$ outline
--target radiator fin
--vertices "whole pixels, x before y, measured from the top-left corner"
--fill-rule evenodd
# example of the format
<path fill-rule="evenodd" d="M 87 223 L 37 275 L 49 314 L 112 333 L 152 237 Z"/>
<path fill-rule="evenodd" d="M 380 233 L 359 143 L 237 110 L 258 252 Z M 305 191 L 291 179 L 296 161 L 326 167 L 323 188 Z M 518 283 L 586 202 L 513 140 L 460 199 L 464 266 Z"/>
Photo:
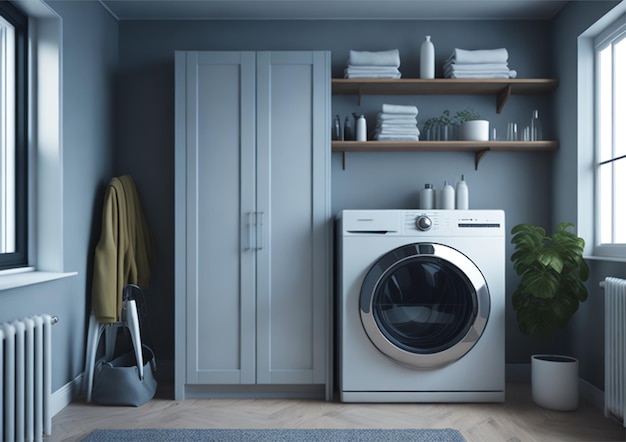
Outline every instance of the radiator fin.
<path fill-rule="evenodd" d="M 0 389 L 3 399 L 0 403 L 0 435 L 3 441 L 42 441 L 44 435 L 51 435 L 51 417 L 50 408 L 51 386 L 51 336 L 52 316 L 45 314 L 27 318 L 9 323 L 0 324 Z"/>
<path fill-rule="evenodd" d="M 605 296 L 605 416 L 614 415 L 626 426 L 626 405 L 625 401 L 626 393 L 626 352 L 624 346 L 626 342 L 626 280 L 612 277 L 607 277 L 604 282 Z"/>

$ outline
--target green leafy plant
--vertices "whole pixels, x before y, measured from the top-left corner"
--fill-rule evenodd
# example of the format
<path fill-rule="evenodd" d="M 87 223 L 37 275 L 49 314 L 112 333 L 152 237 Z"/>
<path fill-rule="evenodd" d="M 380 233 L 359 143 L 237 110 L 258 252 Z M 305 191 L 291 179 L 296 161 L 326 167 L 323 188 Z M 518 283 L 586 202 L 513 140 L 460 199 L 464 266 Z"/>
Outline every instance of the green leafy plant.
<path fill-rule="evenodd" d="M 453 131 L 457 129 L 455 127 L 466 121 L 476 120 L 480 119 L 480 115 L 470 107 L 469 107 L 464 110 L 458 111 L 453 115 L 448 109 L 444 110 L 440 116 L 428 118 L 424 123 L 423 128 L 425 133 L 432 130 L 439 130 L 443 128 L 449 128 L 448 130 Z M 441 139 L 439 134 L 435 138 Z M 444 139 L 448 139 L 446 135 Z"/>
<path fill-rule="evenodd" d="M 553 332 L 564 327 L 578 308 L 580 302 L 584 302 L 589 294 L 583 282 L 588 279 L 589 269 L 583 258 L 584 240 L 570 231 L 574 225 L 570 223 L 559 223 L 551 238 L 543 228 L 529 224 L 519 224 L 510 231 L 513 235 L 511 242 L 515 245 L 515 251 L 511 257 L 514 269 L 521 279 L 518 287 L 511 297 L 520 330 L 525 334 L 543 338 L 549 337 Z"/>
<path fill-rule="evenodd" d="M 424 122 L 423 129 L 425 131 L 429 130 L 436 126 L 437 124 L 437 118 L 435 117 L 433 117 L 428 119 Z"/>
<path fill-rule="evenodd" d="M 424 130 L 427 130 L 436 127 L 444 127 L 453 123 L 453 116 L 452 118 L 449 110 L 444 110 L 440 116 L 436 117 L 432 117 L 425 121 L 423 126 Z"/>
<path fill-rule="evenodd" d="M 446 110 L 443 111 L 441 116 L 437 118 L 437 123 L 440 127 L 444 127 L 447 126 L 452 123 L 452 118 L 450 115 L 450 111 L 446 109 Z"/>
<path fill-rule="evenodd" d="M 453 118 L 454 124 L 460 124 L 466 121 L 476 120 L 480 120 L 480 114 L 470 107 L 469 107 L 461 111 L 457 111 Z"/>

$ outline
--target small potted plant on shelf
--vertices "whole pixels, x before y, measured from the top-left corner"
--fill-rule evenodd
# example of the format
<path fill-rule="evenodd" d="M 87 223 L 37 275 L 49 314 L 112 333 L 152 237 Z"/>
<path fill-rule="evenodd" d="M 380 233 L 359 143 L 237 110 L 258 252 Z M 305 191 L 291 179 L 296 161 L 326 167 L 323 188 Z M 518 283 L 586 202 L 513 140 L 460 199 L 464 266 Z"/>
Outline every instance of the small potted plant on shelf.
<path fill-rule="evenodd" d="M 458 127 L 459 140 L 474 141 L 487 141 L 489 138 L 489 121 L 480 119 L 480 115 L 472 108 L 469 107 L 464 110 L 455 112 L 454 120 Z"/>
<path fill-rule="evenodd" d="M 422 130 L 424 134 L 424 139 L 428 141 L 434 141 L 438 139 L 437 126 L 437 117 L 433 117 L 428 119 L 424 122 Z"/>
<path fill-rule="evenodd" d="M 437 123 L 439 131 L 439 140 L 446 141 L 450 140 L 454 138 L 452 132 L 453 128 L 452 127 L 452 119 L 450 115 L 450 110 L 444 110 L 441 116 L 437 118 Z"/>
<path fill-rule="evenodd" d="M 423 130 L 425 133 L 426 140 L 433 141 L 447 141 L 453 139 L 453 118 L 452 118 L 449 110 L 444 110 L 440 116 L 427 119 L 423 126 Z"/>
<path fill-rule="evenodd" d="M 543 228 L 529 224 L 519 224 L 512 229 L 513 236 L 511 241 L 515 246 L 515 250 L 511 257 L 514 269 L 521 278 L 519 285 L 511 297 L 520 330 L 525 334 L 541 338 L 547 338 L 557 330 L 565 327 L 582 302 L 586 301 L 588 293 L 584 283 L 589 275 L 588 267 L 583 258 L 584 240 L 572 232 L 573 223 L 559 223 L 551 238 Z M 578 362 L 574 357 L 555 355 L 533 355 L 531 359 L 531 379 L 533 400 L 542 407 L 554 410 L 575 410 L 578 405 Z"/>

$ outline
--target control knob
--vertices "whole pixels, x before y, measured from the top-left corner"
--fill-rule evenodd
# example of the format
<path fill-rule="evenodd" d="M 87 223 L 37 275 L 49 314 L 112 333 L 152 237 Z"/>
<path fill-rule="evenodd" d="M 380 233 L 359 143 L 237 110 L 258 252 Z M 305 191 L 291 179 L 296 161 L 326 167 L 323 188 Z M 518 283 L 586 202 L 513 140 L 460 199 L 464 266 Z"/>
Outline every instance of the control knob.
<path fill-rule="evenodd" d="M 421 215 L 416 218 L 416 219 L 415 223 L 418 230 L 425 231 L 429 230 L 432 226 L 432 222 L 430 218 L 425 215 Z"/>

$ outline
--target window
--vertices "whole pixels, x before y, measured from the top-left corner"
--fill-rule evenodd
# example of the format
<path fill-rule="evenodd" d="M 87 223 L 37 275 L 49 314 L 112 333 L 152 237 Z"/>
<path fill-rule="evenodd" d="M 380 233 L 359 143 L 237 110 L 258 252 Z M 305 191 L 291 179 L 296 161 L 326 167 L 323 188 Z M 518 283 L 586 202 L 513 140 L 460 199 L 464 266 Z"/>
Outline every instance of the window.
<path fill-rule="evenodd" d="M 27 28 L 27 18 L 9 2 L 4 1 L 0 3 L 0 269 L 27 266 L 27 233 L 28 229 L 27 216 L 27 119 L 27 56 L 26 52 Z"/>
<path fill-rule="evenodd" d="M 601 256 L 626 257 L 626 76 L 626 16 L 622 16 L 619 20 L 597 37 L 594 42 L 596 74 L 595 83 L 596 102 L 595 123 L 596 132 L 595 137 L 596 150 L 595 152 L 596 208 L 595 254 Z"/>

